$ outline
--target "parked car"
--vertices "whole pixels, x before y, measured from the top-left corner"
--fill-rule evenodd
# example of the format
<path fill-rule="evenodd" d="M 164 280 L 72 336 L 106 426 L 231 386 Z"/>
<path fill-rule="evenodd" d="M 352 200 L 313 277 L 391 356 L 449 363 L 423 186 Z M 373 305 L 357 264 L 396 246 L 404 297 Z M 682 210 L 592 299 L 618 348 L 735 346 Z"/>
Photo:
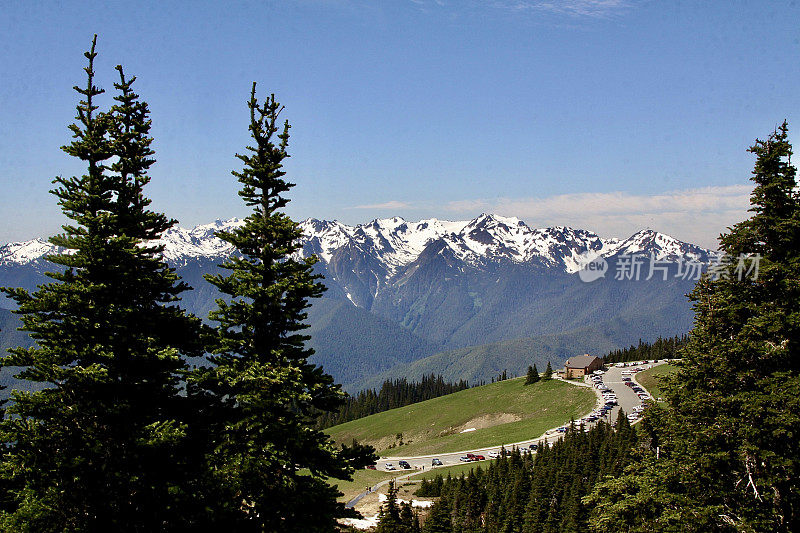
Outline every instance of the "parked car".
<path fill-rule="evenodd" d="M 385 469 L 389 471 L 393 471 L 397 469 L 396 468 L 392 463 L 386 463 L 385 465 Z"/>
<path fill-rule="evenodd" d="M 467 453 L 466 456 L 468 458 L 471 460 L 475 460 L 476 458 L 476 456 L 475 455 L 471 453 Z"/>
<path fill-rule="evenodd" d="M 431 462 L 431 465 L 434 466 L 442 466 L 443 463 L 442 462 L 439 458 L 433 458 Z"/>
<path fill-rule="evenodd" d="M 494 459 L 499 458 L 500 456 L 500 452 L 496 451 L 491 451 L 487 454 L 489 458 Z"/>
<path fill-rule="evenodd" d="M 473 459 L 473 460 L 478 461 L 482 461 L 486 460 L 486 457 L 482 455 L 475 455 Z"/>
<path fill-rule="evenodd" d="M 534 451 L 538 450 L 538 444 L 534 443 L 533 443 L 529 445 L 529 449 L 532 451 Z"/>
<path fill-rule="evenodd" d="M 372 470 L 376 470 L 377 466 L 376 464 L 370 464 L 365 466 L 367 467 L 365 468 Z"/>
<path fill-rule="evenodd" d="M 458 459 L 462 462 L 471 462 L 472 460 L 471 458 L 466 456 L 463 456 Z"/>
<path fill-rule="evenodd" d="M 404 460 L 400 460 L 399 462 L 398 460 L 398 465 L 404 469 L 411 469 L 411 465 L 406 461 Z"/>

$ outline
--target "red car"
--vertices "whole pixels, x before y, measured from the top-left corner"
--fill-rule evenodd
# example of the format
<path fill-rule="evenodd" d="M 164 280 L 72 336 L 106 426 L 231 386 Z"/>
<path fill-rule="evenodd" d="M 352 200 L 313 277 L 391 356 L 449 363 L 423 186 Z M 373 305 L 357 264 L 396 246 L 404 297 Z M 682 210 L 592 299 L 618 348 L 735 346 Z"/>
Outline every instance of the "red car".
<path fill-rule="evenodd" d="M 473 459 L 473 460 L 477 461 L 481 461 L 485 460 L 485 457 L 482 455 L 475 455 Z"/>

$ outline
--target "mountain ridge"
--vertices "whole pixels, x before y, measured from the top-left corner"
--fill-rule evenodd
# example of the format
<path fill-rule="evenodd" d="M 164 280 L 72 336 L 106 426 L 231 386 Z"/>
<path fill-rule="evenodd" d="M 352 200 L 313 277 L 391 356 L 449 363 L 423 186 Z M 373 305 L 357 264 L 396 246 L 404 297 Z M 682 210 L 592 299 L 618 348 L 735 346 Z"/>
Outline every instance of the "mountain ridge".
<path fill-rule="evenodd" d="M 650 229 L 640 230 L 626 239 L 612 238 L 604 239 L 592 231 L 563 226 L 532 228 L 517 218 L 484 213 L 472 220 L 450 221 L 433 218 L 412 222 L 396 217 L 378 219 L 352 226 L 340 222 L 308 218 L 299 223 L 304 235 L 300 241 L 303 257 L 315 253 L 323 262 L 329 262 L 334 251 L 348 244 L 379 257 L 386 271 L 391 274 L 413 262 L 432 242 L 441 240 L 463 261 L 478 265 L 480 257 L 522 263 L 538 263 L 548 268 L 559 267 L 570 273 L 578 271 L 583 264 L 597 257 L 608 257 L 622 252 L 635 253 L 653 250 L 658 258 L 678 256 L 679 252 L 688 257 L 698 258 L 710 255 L 711 251 Z M 200 258 L 225 258 L 233 252 L 233 247 L 213 234 L 218 231 L 232 229 L 243 225 L 243 220 L 235 217 L 227 220 L 220 219 L 190 228 L 176 226 L 166 231 L 157 242 L 164 245 L 163 257 L 170 263 Z M 25 241 L 11 242 L 0 245 L 0 264 L 30 264 L 60 250 L 42 237 Z"/>

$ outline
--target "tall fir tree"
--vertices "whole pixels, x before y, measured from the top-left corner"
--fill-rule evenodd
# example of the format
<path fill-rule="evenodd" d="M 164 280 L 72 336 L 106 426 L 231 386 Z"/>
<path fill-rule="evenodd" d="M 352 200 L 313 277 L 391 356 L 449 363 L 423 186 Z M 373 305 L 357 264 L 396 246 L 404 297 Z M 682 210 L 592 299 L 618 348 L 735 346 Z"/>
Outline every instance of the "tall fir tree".
<path fill-rule="evenodd" d="M 723 261 L 716 270 L 717 279 L 708 276 L 700 280 L 691 296 L 696 314 L 694 329 L 683 351 L 679 370 L 666 384 L 667 409 L 653 409 L 643 421 L 651 451 L 643 455 L 621 478 L 599 486 L 592 496 L 597 508 L 592 520 L 595 530 L 657 531 L 662 530 L 705 531 L 798 531 L 800 523 L 800 385 L 800 205 L 786 122 L 771 135 L 749 149 L 757 157 L 752 178 L 755 185 L 751 198 L 752 217 L 736 225 L 720 238 L 720 248 L 732 261 Z"/>
<path fill-rule="evenodd" d="M 96 36 L 86 57 L 87 86 L 74 88 L 83 97 L 77 107 L 77 123 L 70 125 L 74 140 L 62 150 L 88 165 L 84 176 L 55 179 L 54 195 L 71 224 L 63 226 L 64 233 L 49 240 L 67 251 L 47 258 L 61 269 L 47 275 L 55 281 L 41 285 L 33 294 L 21 289 L 3 289 L 17 304 L 23 327 L 37 343 L 33 348 L 12 348 L 2 365 L 23 367 L 16 377 L 28 381 L 36 392 L 15 391 L 1 430 L 7 449 L 2 459 L 2 474 L 12 486 L 12 505 L 3 516 L 4 531 L 112 531 L 179 530 L 189 519 L 180 508 L 189 467 L 184 457 L 186 428 L 181 416 L 180 378 L 186 364 L 181 354 L 199 355 L 199 321 L 186 315 L 175 303 L 186 287 L 160 257 L 161 247 L 150 243 L 176 222 L 150 210 L 142 189 L 149 181 L 148 170 L 152 163 L 149 109 L 132 90 L 133 79 L 126 79 L 120 66 L 117 102 L 108 112 L 100 112 L 95 98 L 104 92 L 93 84 Z"/>
<path fill-rule="evenodd" d="M 552 373 L 553 373 L 551 365 L 549 361 L 548 362 L 545 371 L 543 372 L 541 376 L 541 380 L 548 380 L 552 379 Z"/>
<path fill-rule="evenodd" d="M 314 351 L 304 345 L 309 337 L 303 334 L 310 299 L 319 297 L 325 288 L 311 271 L 316 258 L 296 259 L 301 230 L 282 210 L 289 201 L 284 195 L 294 185 L 284 180 L 283 160 L 288 157 L 289 123 L 278 123 L 282 107 L 272 95 L 262 105 L 257 101 L 254 83 L 248 103 L 252 144 L 245 155 L 236 154 L 245 167 L 233 173 L 242 185 L 239 194 L 252 212 L 240 227 L 217 235 L 239 251 L 221 266 L 231 273 L 206 277 L 230 300 L 217 299 L 218 308 L 209 317 L 220 325 L 210 350 L 214 367 L 200 370 L 192 377 L 191 392 L 207 401 L 206 414 L 214 422 L 208 437 L 208 462 L 222 492 L 216 504 L 219 516 L 224 516 L 227 530 L 242 531 L 297 532 L 332 531 L 336 517 L 345 515 L 344 505 L 337 502 L 337 490 L 328 485 L 326 478 L 349 479 L 352 468 L 376 461 L 371 448 L 359 447 L 337 450 L 323 432 L 315 428 L 315 417 L 321 412 L 335 412 L 343 402 L 344 394 L 329 375 L 307 361 Z"/>
<path fill-rule="evenodd" d="M 397 497 L 397 486 L 393 480 L 389 482 L 385 503 L 381 504 L 378 516 L 378 523 L 376 529 L 376 533 L 398 533 L 405 532 L 405 528 L 401 518 L 402 506 L 398 504 Z"/>
<path fill-rule="evenodd" d="M 526 377 L 525 385 L 533 384 L 537 382 L 541 379 L 535 364 L 533 366 L 529 366 Z"/>

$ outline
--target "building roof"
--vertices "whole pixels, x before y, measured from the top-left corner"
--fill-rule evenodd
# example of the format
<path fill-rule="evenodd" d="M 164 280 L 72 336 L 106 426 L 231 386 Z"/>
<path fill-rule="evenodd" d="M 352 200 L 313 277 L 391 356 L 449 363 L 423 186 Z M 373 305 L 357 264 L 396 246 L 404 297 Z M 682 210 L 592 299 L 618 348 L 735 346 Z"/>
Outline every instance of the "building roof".
<path fill-rule="evenodd" d="M 565 367 L 570 368 L 585 368 L 591 365 L 598 357 L 587 354 L 575 356 L 569 358 L 566 362 Z"/>

